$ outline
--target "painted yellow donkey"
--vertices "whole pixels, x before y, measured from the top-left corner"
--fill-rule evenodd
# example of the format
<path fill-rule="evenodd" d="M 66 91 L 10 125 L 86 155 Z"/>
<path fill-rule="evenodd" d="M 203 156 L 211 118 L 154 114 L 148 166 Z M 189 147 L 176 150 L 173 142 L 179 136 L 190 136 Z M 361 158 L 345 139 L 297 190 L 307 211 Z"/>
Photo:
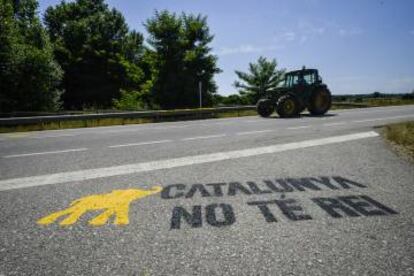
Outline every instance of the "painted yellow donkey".
<path fill-rule="evenodd" d="M 37 221 L 38 224 L 47 225 L 52 223 L 64 216 L 68 216 L 59 223 L 62 226 L 72 225 L 85 213 L 89 211 L 103 210 L 103 212 L 89 221 L 89 224 L 95 226 L 100 226 L 105 224 L 111 217 L 115 215 L 114 225 L 125 225 L 129 223 L 129 207 L 131 202 L 153 194 L 159 193 L 163 187 L 155 186 L 148 190 L 138 189 L 112 190 L 112 192 L 105 194 L 90 195 L 79 199 L 72 202 L 69 208 L 56 212 L 44 217 Z"/>

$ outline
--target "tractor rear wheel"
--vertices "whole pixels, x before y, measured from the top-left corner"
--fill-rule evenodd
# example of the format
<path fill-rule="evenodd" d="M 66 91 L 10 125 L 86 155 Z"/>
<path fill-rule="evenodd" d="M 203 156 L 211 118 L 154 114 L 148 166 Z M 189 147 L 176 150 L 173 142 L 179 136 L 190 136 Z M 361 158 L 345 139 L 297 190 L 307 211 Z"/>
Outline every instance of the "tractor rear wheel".
<path fill-rule="evenodd" d="M 330 91 L 327 89 L 322 87 L 317 89 L 312 92 L 309 103 L 308 110 L 312 115 L 322 115 L 326 113 L 331 107 L 331 102 L 332 100 Z"/>
<path fill-rule="evenodd" d="M 274 109 L 273 105 L 270 99 L 260 99 L 257 104 L 257 110 L 258 114 L 262 117 L 268 117 L 273 113 Z"/>
<path fill-rule="evenodd" d="M 276 106 L 276 111 L 279 115 L 279 116 L 283 118 L 288 117 L 293 117 L 298 115 L 300 110 L 300 104 L 296 97 L 290 94 L 288 94 L 281 96 L 278 100 Z"/>

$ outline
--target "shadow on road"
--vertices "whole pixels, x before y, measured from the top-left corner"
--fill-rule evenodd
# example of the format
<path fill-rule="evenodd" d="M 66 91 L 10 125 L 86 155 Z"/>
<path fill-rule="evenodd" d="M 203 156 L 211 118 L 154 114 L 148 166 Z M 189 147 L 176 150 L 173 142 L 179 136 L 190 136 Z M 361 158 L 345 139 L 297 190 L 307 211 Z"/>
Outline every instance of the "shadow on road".
<path fill-rule="evenodd" d="M 300 114 L 300 116 L 307 117 L 314 117 L 316 118 L 321 117 L 319 118 L 330 117 L 337 116 L 337 114 L 335 113 L 328 113 L 330 114 L 318 115 L 304 114 Z"/>
<path fill-rule="evenodd" d="M 339 115 L 335 113 L 331 113 L 322 115 L 313 115 L 306 113 L 304 114 L 300 114 L 296 116 L 284 118 L 282 118 L 277 115 L 273 115 L 269 117 L 265 118 L 266 117 L 261 117 L 264 119 L 297 119 L 303 117 L 321 118 L 323 118 L 336 116 Z"/>

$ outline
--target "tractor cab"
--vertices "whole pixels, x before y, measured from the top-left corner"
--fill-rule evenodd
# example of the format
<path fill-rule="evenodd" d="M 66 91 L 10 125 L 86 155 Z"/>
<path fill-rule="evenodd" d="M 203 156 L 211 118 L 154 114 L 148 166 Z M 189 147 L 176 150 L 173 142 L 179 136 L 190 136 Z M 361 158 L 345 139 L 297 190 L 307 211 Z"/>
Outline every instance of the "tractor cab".
<path fill-rule="evenodd" d="M 303 86 L 312 85 L 320 83 L 322 83 L 322 79 L 320 77 L 318 73 L 318 70 L 314 69 L 307 69 L 303 68 L 302 70 L 291 71 L 285 74 L 285 78 L 282 86 L 285 88 L 293 88 L 297 86 Z"/>

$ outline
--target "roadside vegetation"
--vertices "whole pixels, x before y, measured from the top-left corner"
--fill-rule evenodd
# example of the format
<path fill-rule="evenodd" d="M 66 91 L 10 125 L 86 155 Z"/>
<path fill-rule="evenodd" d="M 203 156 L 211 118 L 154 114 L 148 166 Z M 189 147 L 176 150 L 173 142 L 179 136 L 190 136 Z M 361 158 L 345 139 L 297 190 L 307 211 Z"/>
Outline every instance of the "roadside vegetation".
<path fill-rule="evenodd" d="M 406 153 L 412 158 L 414 158 L 414 120 L 413 122 L 409 122 L 387 125 L 384 129 L 384 135 L 386 139 L 398 147 L 399 151 Z"/>
<path fill-rule="evenodd" d="M 38 0 L 0 0 L 0 113 L 9 113 L 19 111 L 42 111 L 111 109 L 115 108 L 125 110 L 194 108 L 199 106 L 199 86 L 201 82 L 203 107 L 213 106 L 217 88 L 213 76 L 221 71 L 217 66 L 217 57 L 212 54 L 211 43 L 214 37 L 210 32 L 206 17 L 199 14 L 173 13 L 165 10 L 156 12 L 149 18 L 137 19 L 144 22 L 148 37 L 128 27 L 122 14 L 117 10 L 108 6 L 104 0 L 89 1 L 85 0 L 63 1 L 46 9 L 43 20 L 38 16 Z"/>
<path fill-rule="evenodd" d="M 333 95 L 333 101 L 337 103 L 353 104 L 358 105 L 362 107 L 377 107 L 382 106 L 401 105 L 414 104 L 414 90 L 410 93 L 400 93 L 390 94 L 382 93 L 377 91 L 369 94 L 345 95 Z"/>

